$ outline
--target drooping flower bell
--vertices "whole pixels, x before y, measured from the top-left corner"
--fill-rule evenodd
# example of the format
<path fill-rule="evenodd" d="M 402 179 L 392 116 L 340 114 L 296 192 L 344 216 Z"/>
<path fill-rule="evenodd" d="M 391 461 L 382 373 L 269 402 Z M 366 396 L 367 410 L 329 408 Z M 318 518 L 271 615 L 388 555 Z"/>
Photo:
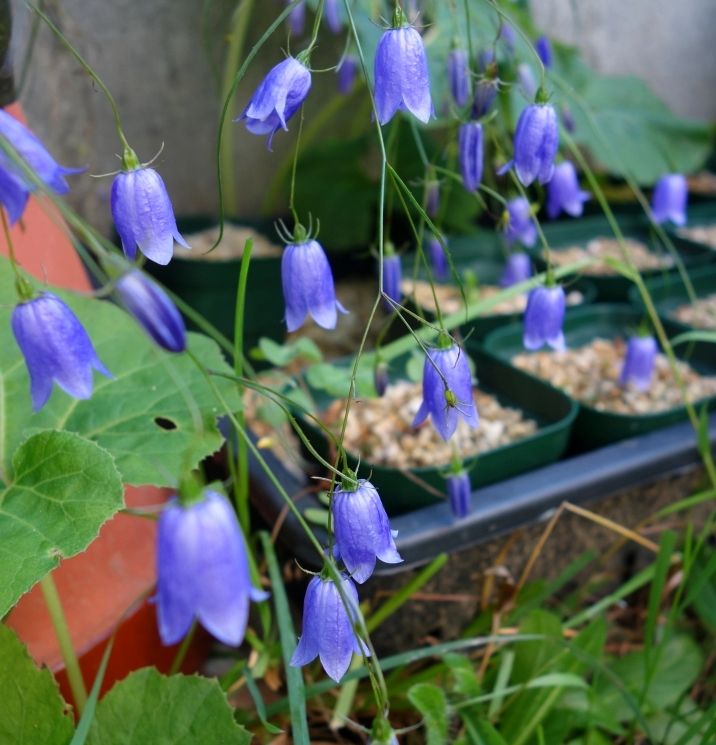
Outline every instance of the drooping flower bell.
<path fill-rule="evenodd" d="M 479 80 L 475 88 L 471 115 L 473 119 L 480 119 L 488 114 L 493 104 L 497 94 L 498 88 L 498 79 L 495 77 L 486 77 Z"/>
<path fill-rule="evenodd" d="M 559 136 L 557 116 L 553 106 L 546 102 L 546 95 L 541 88 L 537 93 L 537 103 L 528 106 L 520 113 L 514 136 L 514 158 L 499 171 L 501 175 L 514 166 L 519 179 L 524 186 L 528 186 L 536 179 L 542 184 L 546 184 L 553 177 L 554 161 L 558 148 Z"/>
<path fill-rule="evenodd" d="M 301 226 L 297 226 L 294 235 L 294 242 L 287 245 L 283 253 L 281 265 L 282 285 L 286 311 L 285 316 L 288 331 L 293 332 L 303 325 L 306 316 L 310 315 L 319 326 L 326 329 L 335 329 L 337 321 L 337 311 L 347 312 L 336 298 L 334 282 L 331 268 L 324 250 L 317 240 L 311 238 Z"/>
<path fill-rule="evenodd" d="M 464 517 L 469 513 L 471 504 L 471 486 L 469 476 L 465 469 L 460 469 L 448 474 L 447 479 L 447 485 L 448 497 L 451 510 L 455 517 L 460 518 Z"/>
<path fill-rule="evenodd" d="M 582 215 L 584 202 L 590 199 L 590 193 L 580 190 L 576 169 L 570 161 L 565 161 L 556 166 L 552 178 L 547 186 L 548 196 L 546 210 L 550 219 L 555 219 L 563 211 L 574 218 Z"/>
<path fill-rule="evenodd" d="M 341 586 L 344 594 L 347 598 L 349 609 L 345 607 L 333 579 L 315 576 L 309 582 L 304 600 L 302 634 L 290 662 L 291 666 L 298 667 L 308 664 L 318 656 L 325 671 L 334 681 L 339 682 L 347 671 L 354 653 L 366 656 L 370 654 L 366 646 L 356 635 L 353 629 L 353 624 L 358 616 L 358 595 L 354 584 L 347 576 L 342 577 Z"/>
<path fill-rule="evenodd" d="M 565 313 L 565 296 L 564 289 L 560 286 L 542 286 L 534 288 L 529 294 L 524 318 L 523 346 L 530 351 L 539 349 L 545 344 L 558 351 L 565 350 L 565 341 L 563 331 L 563 324 Z"/>
<path fill-rule="evenodd" d="M 288 17 L 288 23 L 290 31 L 292 35 L 299 36 L 303 33 L 305 26 L 306 7 L 305 0 L 303 0 L 293 7 Z M 287 4 L 290 4 L 291 0 L 287 0 Z"/>
<path fill-rule="evenodd" d="M 464 187 L 471 192 L 476 191 L 482 181 L 483 169 L 483 129 L 481 124 L 475 121 L 460 125 L 458 138 L 459 150 L 459 161 Z"/>
<path fill-rule="evenodd" d="M 338 86 L 339 92 L 344 95 L 348 95 L 352 90 L 355 84 L 358 70 L 358 61 L 353 55 L 346 55 L 342 60 L 339 67 L 337 68 Z"/>
<path fill-rule="evenodd" d="M 631 382 L 639 391 L 646 391 L 650 387 L 659 346 L 653 336 L 646 335 L 631 336 L 628 342 L 625 356 L 619 379 L 620 384 L 624 386 Z"/>
<path fill-rule="evenodd" d="M 467 52 L 461 48 L 455 48 L 450 51 L 447 62 L 448 70 L 448 77 L 452 96 L 457 106 L 462 107 L 467 103 L 470 93 L 470 73 Z"/>
<path fill-rule="evenodd" d="M 24 125 L 4 110 L 0 109 L 0 137 L 4 139 L 33 172 L 38 179 L 57 194 L 66 194 L 70 188 L 64 176 L 82 172 L 84 169 L 67 168 L 58 164 L 39 139 Z M 22 169 L 5 151 L 0 149 L 0 201 L 7 210 L 11 224 L 15 223 L 21 216 L 26 205 L 29 194 L 35 190 L 37 185 L 24 173 Z"/>
<path fill-rule="evenodd" d="M 335 34 L 340 33 L 342 25 L 339 8 L 339 0 L 325 0 L 324 9 L 324 16 L 329 29 Z"/>
<path fill-rule="evenodd" d="M 161 176 L 152 168 L 138 166 L 121 172 L 116 175 L 112 185 L 110 204 L 112 214 L 125 256 L 134 261 L 137 249 L 150 260 L 162 265 L 168 264 L 172 258 L 175 241 L 186 248 L 190 248 L 178 230 L 171 201 Z"/>
<path fill-rule="evenodd" d="M 399 303 L 402 297 L 401 286 L 402 271 L 401 264 L 401 259 L 399 255 L 395 253 L 391 245 L 386 243 L 382 264 L 383 286 L 383 292 L 389 299 L 383 298 L 383 303 L 386 310 L 390 311 L 394 310 L 394 304 Z"/>
<path fill-rule="evenodd" d="M 508 258 L 506 263 L 499 283 L 501 287 L 510 287 L 521 282 L 528 280 L 532 275 L 532 267 L 530 258 L 524 253 L 520 252 L 511 254 Z"/>
<path fill-rule="evenodd" d="M 268 135 L 268 149 L 271 150 L 273 136 L 279 129 L 288 130 L 287 123 L 303 103 L 311 87 L 311 73 L 302 60 L 293 57 L 289 57 L 272 68 L 257 88 L 243 112 L 235 121 L 245 120 L 246 129 L 253 134 Z"/>
<path fill-rule="evenodd" d="M 335 534 L 336 545 L 347 570 L 356 582 L 363 583 L 372 575 L 377 559 L 390 564 L 403 562 L 393 539 L 398 534 L 391 531 L 389 520 L 377 490 L 370 482 L 364 479 L 349 481 L 356 476 L 352 472 L 341 486 L 334 490 L 332 500 L 333 527 Z"/>
<path fill-rule="evenodd" d="M 120 278 L 116 284 L 117 291 L 123 305 L 137 320 L 151 338 L 161 347 L 168 351 L 177 353 L 186 350 L 186 328 L 183 318 L 174 304 L 162 289 L 138 270 L 132 270 Z"/>
<path fill-rule="evenodd" d="M 445 335 L 439 341 L 439 347 L 428 349 L 423 369 L 423 400 L 414 420 L 412 426 L 416 427 L 430 415 L 435 429 L 446 442 L 455 432 L 459 418 L 463 419 L 472 427 L 477 427 L 479 423 L 478 413 L 474 402 L 470 369 L 465 352 Z"/>
<path fill-rule="evenodd" d="M 518 197 L 508 201 L 504 217 L 504 226 L 505 238 L 508 244 L 511 245 L 518 242 L 525 246 L 532 246 L 536 243 L 537 237 L 537 228 L 532 211 L 531 206 L 527 199 L 523 197 Z"/>
<path fill-rule="evenodd" d="M 677 173 L 663 175 L 658 181 L 654 189 L 652 197 L 652 216 L 654 221 L 659 224 L 670 221 L 678 226 L 682 226 L 687 222 L 686 210 L 688 195 L 688 186 L 685 176 Z"/>
<path fill-rule="evenodd" d="M 551 44 L 549 38 L 543 34 L 535 41 L 535 49 L 545 68 L 551 68 L 553 63 L 553 54 Z"/>
<path fill-rule="evenodd" d="M 426 185 L 426 204 L 425 208 L 428 216 L 433 220 L 438 214 L 440 203 L 440 182 L 432 178 Z"/>
<path fill-rule="evenodd" d="M 436 236 L 432 235 L 426 240 L 428 256 L 432 272 L 438 281 L 444 281 L 448 279 L 449 275 L 449 266 L 444 247 Z"/>
<path fill-rule="evenodd" d="M 199 500 L 185 505 L 173 498 L 160 513 L 157 532 L 157 589 L 156 602 L 159 633 L 163 643 L 169 645 L 179 642 L 188 632 L 195 617 L 216 639 L 228 645 L 237 646 L 242 642 L 247 624 L 250 600 L 263 601 L 268 595 L 252 586 L 245 542 L 234 512 L 226 496 L 205 488 Z"/>
<path fill-rule="evenodd" d="M 378 120 L 382 126 L 387 124 L 399 110 L 408 111 L 420 121 L 424 123 L 428 122 L 433 112 L 427 58 L 422 38 L 417 30 L 408 24 L 403 11 L 399 7 L 394 14 L 393 27 L 385 31 L 378 43 L 374 61 L 375 102 Z"/>
<path fill-rule="evenodd" d="M 89 336 L 77 317 L 61 299 L 49 292 L 44 292 L 37 297 L 20 303 L 14 309 L 11 318 L 11 325 L 15 339 L 25 359 L 30 378 L 33 411 L 39 411 L 50 398 L 54 381 L 69 395 L 78 399 L 89 399 L 93 390 L 93 369 L 108 377 L 112 377 L 97 355 Z"/>

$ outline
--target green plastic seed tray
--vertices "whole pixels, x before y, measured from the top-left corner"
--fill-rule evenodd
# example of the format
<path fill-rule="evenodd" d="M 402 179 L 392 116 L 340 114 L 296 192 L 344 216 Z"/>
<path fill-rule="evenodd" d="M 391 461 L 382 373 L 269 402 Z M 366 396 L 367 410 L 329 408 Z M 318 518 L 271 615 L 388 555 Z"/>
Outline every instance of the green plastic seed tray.
<path fill-rule="evenodd" d="M 496 358 L 486 355 L 473 344 L 467 351 L 475 363 L 480 390 L 495 394 L 501 404 L 521 409 L 529 417 L 538 421 L 538 430 L 532 435 L 465 460 L 473 488 L 490 484 L 559 460 L 566 448 L 578 407 L 561 392 L 531 377 Z M 434 466 L 414 468 L 406 472 L 362 459 L 360 463 L 359 477 L 369 478 L 379 491 L 387 511 L 393 516 L 441 501 L 431 489 L 445 494 L 446 484 L 444 474 L 449 464 L 441 463 Z M 301 419 L 304 432 L 318 452 L 325 456 L 328 452 L 328 443 L 323 433 L 307 419 Z M 312 390 L 318 409 L 325 409 L 332 400 L 320 391 Z M 406 357 L 391 362 L 391 375 L 394 380 L 405 366 Z M 358 467 L 357 453 L 348 452 L 349 466 L 354 469 Z M 428 422 L 422 426 L 432 427 L 432 423 Z"/>
<path fill-rule="evenodd" d="M 602 215 L 583 219 L 546 224 L 543 227 L 546 238 L 552 250 L 556 251 L 575 245 L 584 246 L 593 239 L 600 237 L 613 238 L 613 233 L 606 219 Z M 632 239 L 645 243 L 652 252 L 671 257 L 669 251 L 660 241 L 657 235 L 649 225 L 644 216 L 623 214 L 619 219 L 619 224 L 625 238 Z M 587 274 L 583 276 L 595 285 L 597 293 L 597 300 L 601 302 L 625 302 L 628 298 L 628 292 L 632 284 L 625 276 L 615 273 Z M 678 254 L 685 266 L 690 267 L 708 263 L 715 255 L 705 247 L 672 235 L 671 239 Z M 543 271 L 546 267 L 542 248 L 538 243 L 531 251 L 539 271 Z M 641 271 L 642 275 L 646 278 L 668 275 L 678 270 L 674 267 Z"/>
<path fill-rule="evenodd" d="M 674 317 L 675 310 L 680 306 L 690 302 L 689 293 L 680 275 L 676 274 L 661 278 L 655 278 L 646 282 L 647 289 L 661 318 L 669 322 L 684 331 L 695 329 L 691 325 L 681 322 Z M 689 272 L 688 276 L 697 299 L 716 294 L 716 265 L 700 267 Z M 629 292 L 629 300 L 636 309 L 643 313 L 643 303 L 636 287 L 632 287 Z"/>
<path fill-rule="evenodd" d="M 577 450 L 586 450 L 602 446 L 626 438 L 644 434 L 687 418 L 686 408 L 682 406 L 655 413 L 639 415 L 628 415 L 598 410 L 584 403 L 575 401 L 579 406 L 579 412 L 572 431 L 573 444 Z M 637 329 L 644 315 L 626 304 L 597 304 L 568 310 L 564 324 L 567 347 L 579 347 L 598 337 L 609 339 L 626 336 Z M 522 341 L 523 329 L 522 324 L 514 324 L 494 331 L 485 341 L 484 348 L 487 354 L 508 363 L 518 354 L 524 352 Z M 701 343 L 679 345 L 675 350 L 677 355 L 686 361 L 701 374 L 716 375 L 716 356 L 713 345 Z M 663 325 L 669 338 L 677 335 L 683 330 L 667 320 Z M 700 407 L 705 403 L 711 411 L 716 407 L 716 395 L 698 402 Z"/>

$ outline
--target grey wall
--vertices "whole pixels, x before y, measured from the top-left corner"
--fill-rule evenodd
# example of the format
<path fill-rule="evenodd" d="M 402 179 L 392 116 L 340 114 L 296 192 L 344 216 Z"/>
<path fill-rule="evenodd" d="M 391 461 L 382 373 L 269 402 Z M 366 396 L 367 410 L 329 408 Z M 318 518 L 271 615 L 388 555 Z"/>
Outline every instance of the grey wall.
<path fill-rule="evenodd" d="M 216 212 L 215 137 L 218 109 L 216 89 L 200 39 L 202 0 L 52 0 L 45 4 L 57 23 L 100 74 L 116 96 L 129 139 L 143 160 L 151 159 L 164 141 L 164 150 L 156 165 L 165 179 L 178 213 Z M 680 114 L 716 118 L 716 45 L 712 39 L 716 21 L 716 0 L 532 0 L 537 23 L 553 36 L 581 45 L 589 61 L 603 72 L 631 72 L 644 77 Z M 21 98 L 31 125 L 65 165 L 85 165 L 92 174 L 117 169 L 119 147 L 106 101 L 81 69 L 45 28 L 40 28 L 29 76 Z M 277 134 L 274 153 L 267 152 L 262 139 L 247 134 L 240 125 L 228 124 L 235 129 L 239 214 L 255 214 L 261 205 L 272 173 L 294 139 Z M 109 231 L 108 194 L 112 179 L 74 178 L 72 203 L 96 225 Z M 287 38 L 281 33 L 271 47 L 262 51 L 238 92 L 238 107 L 243 106 L 265 71 L 279 60 Z M 29 13 L 21 0 L 13 0 L 15 61 L 18 68 L 30 27 Z M 216 0 L 212 52 L 219 57 L 224 44 L 227 15 L 234 2 Z M 334 90 L 333 74 L 314 76 L 314 89 L 307 105 L 308 118 Z M 256 39 L 282 5 L 279 0 L 259 0 L 251 34 Z M 340 50 L 324 40 L 315 67 L 334 62 Z"/>
<path fill-rule="evenodd" d="M 716 44 L 713 36 L 716 25 L 716 0 L 529 0 L 538 26 L 551 36 L 580 47 L 587 61 L 600 72 L 611 74 L 634 74 L 648 81 L 653 90 L 666 101 L 675 112 L 683 116 L 716 120 Z"/>

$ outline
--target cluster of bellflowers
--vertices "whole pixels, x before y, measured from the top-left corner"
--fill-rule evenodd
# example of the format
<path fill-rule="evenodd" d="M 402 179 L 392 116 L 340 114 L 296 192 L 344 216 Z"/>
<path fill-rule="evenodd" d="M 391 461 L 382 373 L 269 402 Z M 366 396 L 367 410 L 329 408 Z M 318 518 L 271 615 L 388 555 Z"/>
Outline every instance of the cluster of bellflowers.
<path fill-rule="evenodd" d="M 100 359 L 84 326 L 65 301 L 49 291 L 36 291 L 26 279 L 19 279 L 16 284 L 19 301 L 11 315 L 11 330 L 25 360 L 30 380 L 30 394 L 33 410 L 37 412 L 49 401 L 54 384 L 75 399 L 86 400 L 92 396 L 94 370 L 111 379 L 111 373 Z M 127 258 L 135 258 L 137 246 L 147 256 L 169 260 L 175 239 L 183 242 L 177 230 L 172 207 L 161 177 L 152 169 L 140 167 L 135 155 L 135 162 L 130 161 L 127 169 L 116 176 L 112 192 L 112 210 Z M 69 185 L 65 177 L 85 170 L 60 166 L 36 135 L 4 110 L 0 110 L 0 133 L 5 146 L 0 154 L 0 202 L 6 210 L 11 224 L 21 219 L 31 194 L 43 188 L 61 196 L 69 191 Z M 181 352 L 186 348 L 186 330 L 181 315 L 163 290 L 137 270 L 123 267 L 115 279 L 116 297 L 155 342 L 168 351 Z M 5 147 L 15 155 L 11 158 Z"/>

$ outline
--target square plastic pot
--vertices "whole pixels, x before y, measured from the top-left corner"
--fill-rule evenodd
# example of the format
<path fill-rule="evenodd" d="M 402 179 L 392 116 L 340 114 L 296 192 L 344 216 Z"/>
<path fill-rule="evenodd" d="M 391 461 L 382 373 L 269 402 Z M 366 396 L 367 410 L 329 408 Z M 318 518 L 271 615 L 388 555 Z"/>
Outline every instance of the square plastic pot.
<path fill-rule="evenodd" d="M 529 417 L 537 421 L 539 429 L 533 434 L 476 456 L 466 457 L 464 463 L 469 472 L 472 486 L 476 488 L 534 469 L 559 459 L 566 449 L 572 425 L 577 413 L 577 406 L 563 393 L 494 357 L 488 356 L 472 345 L 467 351 L 475 362 L 480 390 L 494 394 L 501 404 L 520 409 Z M 367 474 L 380 493 L 387 512 L 392 515 L 403 513 L 444 500 L 435 494 L 444 495 L 446 487 L 444 473 L 450 463 L 439 463 L 434 466 L 413 468 L 406 471 L 369 461 L 364 458 L 360 460 L 360 474 Z M 328 454 L 328 443 L 322 431 L 307 419 L 302 419 L 302 425 L 305 433 L 316 449 L 323 454 Z M 332 401 L 323 392 L 312 390 L 314 400 L 322 410 Z M 355 470 L 359 464 L 358 454 L 348 451 L 349 466 Z M 402 370 L 406 359 L 392 362 L 392 370 Z"/>
<path fill-rule="evenodd" d="M 637 436 L 686 419 L 687 413 L 684 406 L 644 415 L 628 415 L 600 410 L 578 401 L 579 411 L 572 431 L 575 445 L 581 449 L 591 449 L 626 438 Z M 572 348 L 581 346 L 598 337 L 612 339 L 625 336 L 631 329 L 636 331 L 644 315 L 627 305 L 609 304 L 596 304 L 588 307 L 571 309 L 566 315 L 564 330 L 567 346 Z M 522 324 L 514 324 L 495 331 L 485 340 L 484 348 L 487 353 L 509 363 L 515 355 L 523 352 L 522 339 L 523 329 Z M 677 347 L 675 353 L 702 374 L 716 375 L 716 356 L 713 345 L 696 343 Z M 682 329 L 667 321 L 663 325 L 669 337 L 678 335 Z M 699 408 L 705 404 L 712 409 L 716 404 L 716 395 L 699 402 Z"/>

